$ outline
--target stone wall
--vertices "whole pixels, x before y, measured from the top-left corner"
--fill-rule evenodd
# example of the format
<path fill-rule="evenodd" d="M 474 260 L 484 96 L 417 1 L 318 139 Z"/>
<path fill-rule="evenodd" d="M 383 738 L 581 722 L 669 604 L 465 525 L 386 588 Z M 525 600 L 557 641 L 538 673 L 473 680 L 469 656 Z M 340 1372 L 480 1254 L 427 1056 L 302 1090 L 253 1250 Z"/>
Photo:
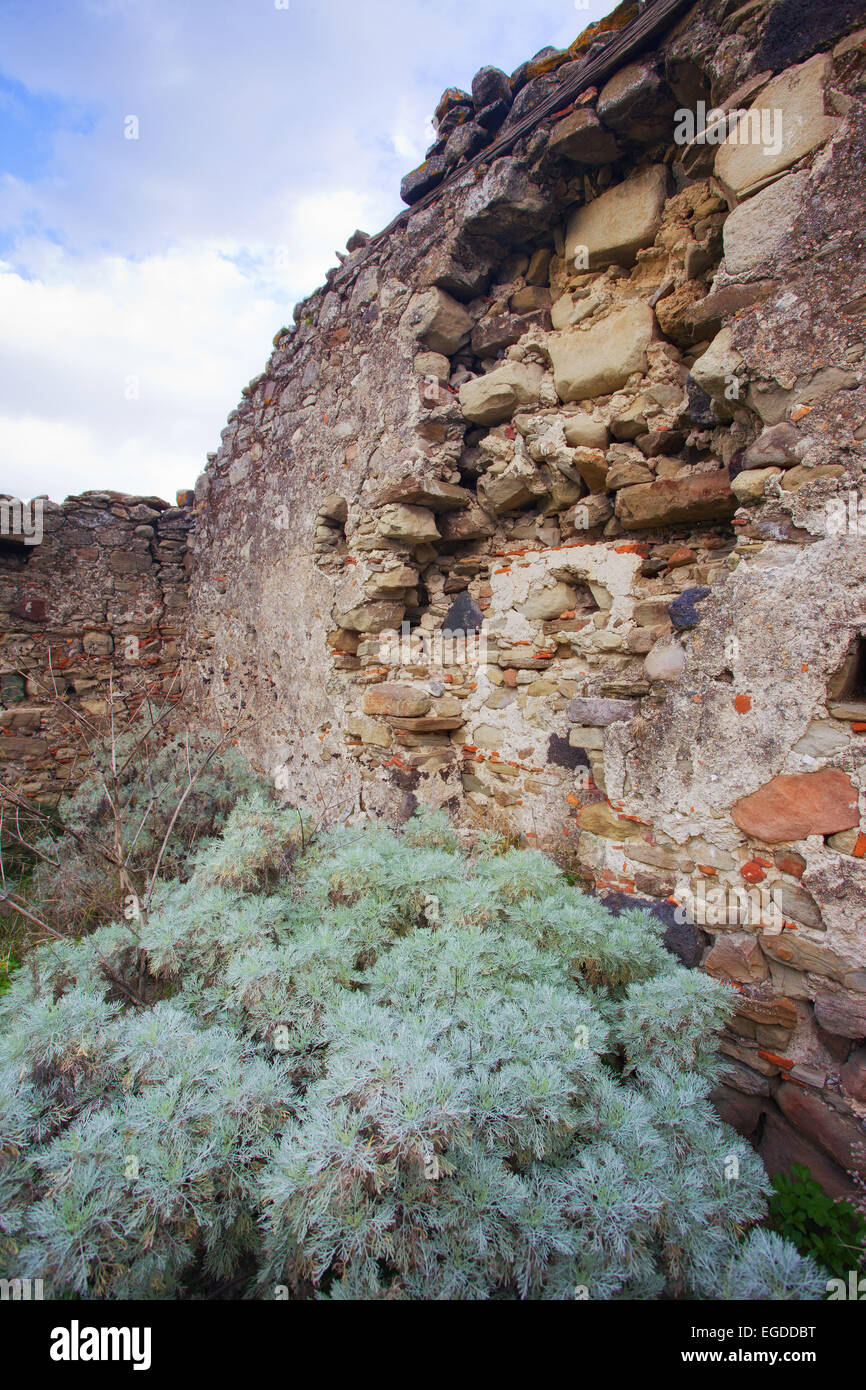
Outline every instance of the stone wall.
<path fill-rule="evenodd" d="M 58 505 L 42 500 L 41 541 L 35 544 L 36 512 L 22 533 L 0 536 L 0 779 L 20 797 L 45 805 L 76 783 L 87 763 L 81 736 L 113 719 L 119 731 L 148 696 L 157 704 L 180 699 L 184 683 L 179 648 L 186 604 L 187 566 L 186 541 L 193 517 L 190 506 L 172 508 L 159 499 L 92 491 Z"/>
<path fill-rule="evenodd" d="M 717 1105 L 758 1147 L 772 1170 L 800 1157 L 833 1192 L 850 1192 L 849 1171 L 866 1172 L 866 933 L 863 928 L 866 697 L 865 516 L 864 31 L 866 3 L 701 0 L 600 86 L 578 91 L 581 62 L 594 60 L 637 13 L 627 5 L 560 54 L 548 49 L 510 76 L 485 68 L 469 92 L 445 93 L 428 162 L 403 183 L 410 211 L 378 237 L 355 233 L 324 287 L 297 308 L 261 375 L 248 385 L 196 487 L 184 656 L 196 671 L 194 698 L 209 721 L 243 724 L 247 751 L 295 801 L 323 819 L 404 818 L 422 802 L 552 852 L 615 908 L 648 902 L 681 958 L 735 984 L 740 1003 L 722 1044 L 727 1066 Z M 49 622 L 76 696 L 99 701 L 126 622 L 152 635 L 155 676 L 171 674 L 182 594 L 179 556 L 191 512 L 163 510 L 135 535 L 135 502 L 74 499 L 111 534 L 124 517 L 132 558 L 172 565 L 136 574 L 134 595 L 117 571 L 127 547 L 63 515 L 86 562 L 26 569 L 25 595 L 47 602 L 41 623 L 19 617 L 4 662 L 44 669 Z M 33 788 L 61 759 L 48 738 L 28 770 Z M 85 626 L 114 637 L 114 654 L 84 658 Z M 689 142 L 688 116 L 712 108 L 712 138 Z M 508 129 L 523 131 L 507 155 L 473 164 Z M 570 95 L 527 131 L 521 124 L 562 89 Z M 175 527 L 168 559 L 162 527 Z"/>
<path fill-rule="evenodd" d="M 468 93 L 445 93 L 429 162 L 403 183 L 408 202 L 441 183 L 440 197 L 372 240 L 358 233 L 324 288 L 300 306 L 224 431 L 221 447 L 198 484 L 190 642 L 218 717 L 253 716 L 252 751 L 291 794 L 324 817 L 406 816 L 419 801 L 554 851 L 614 904 L 652 898 L 683 957 L 736 984 L 742 1002 L 722 1045 L 729 1061 L 718 1104 L 758 1144 L 771 1167 L 801 1155 L 834 1191 L 864 1162 L 866 977 L 860 808 L 866 723 L 864 552 L 857 523 L 864 464 L 863 48 L 857 12 L 817 6 L 807 22 L 781 5 L 696 4 L 659 45 L 522 136 L 509 156 L 461 173 L 461 164 L 549 94 L 607 39 L 605 25 L 564 54 L 545 53 L 510 77 L 484 69 Z M 676 143 L 677 122 L 700 102 L 750 116 L 723 118 L 725 143 Z M 746 141 L 765 109 L 770 149 Z"/>

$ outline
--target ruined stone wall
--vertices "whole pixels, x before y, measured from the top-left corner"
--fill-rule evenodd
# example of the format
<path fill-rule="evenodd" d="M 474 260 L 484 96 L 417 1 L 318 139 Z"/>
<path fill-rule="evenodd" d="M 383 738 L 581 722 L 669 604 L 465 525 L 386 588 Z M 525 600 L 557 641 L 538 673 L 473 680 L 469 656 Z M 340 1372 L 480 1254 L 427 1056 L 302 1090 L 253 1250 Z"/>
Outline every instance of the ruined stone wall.
<path fill-rule="evenodd" d="M 846 1170 L 866 1171 L 866 946 L 861 809 L 866 695 L 864 549 L 859 526 L 866 430 L 863 225 L 864 64 L 857 6 L 728 5 L 707 0 L 688 12 L 657 46 L 523 135 L 509 155 L 461 174 L 462 163 L 551 92 L 608 39 L 604 25 L 566 54 L 545 53 L 510 78 L 484 70 L 469 93 L 445 93 L 429 161 L 403 184 L 409 202 L 441 183 L 440 197 L 373 241 L 359 234 L 324 288 L 301 306 L 222 434 L 222 445 L 198 484 L 190 642 L 217 717 L 253 719 L 252 752 L 293 797 L 324 817 L 406 816 L 417 803 L 443 805 L 462 823 L 496 826 L 567 861 L 614 903 L 651 897 L 683 957 L 736 984 L 742 1000 L 723 1044 L 728 1066 L 718 1104 L 776 1166 L 799 1155 L 833 1191 L 847 1190 Z M 722 119 L 724 143 L 677 143 L 678 121 L 700 104 L 751 115 Z"/>
<path fill-rule="evenodd" d="M 0 535 L 0 779 L 21 801 L 50 805 L 60 793 L 76 785 L 88 763 L 82 738 L 113 721 L 120 732 L 148 696 L 160 707 L 165 699 L 179 700 L 183 686 L 180 651 L 188 579 L 186 540 L 194 516 L 190 507 L 172 508 L 163 500 L 92 491 L 58 505 L 45 500 L 32 504 L 23 532 Z"/>
<path fill-rule="evenodd" d="M 46 512 L 46 541 L 26 556 L 10 542 L 0 558 L 4 626 L 2 727 L 5 768 L 33 796 L 64 783 L 75 755 L 44 692 L 48 666 L 82 710 L 105 716 L 106 688 L 127 678 L 122 637 L 135 634 L 158 686 L 172 680 L 180 658 L 196 671 L 194 697 L 207 721 L 243 724 L 247 751 L 291 798 L 323 819 L 404 818 L 420 803 L 552 852 L 613 906 L 649 902 L 683 959 L 733 983 L 740 994 L 717 1103 L 775 1168 L 800 1157 L 833 1192 L 850 1191 L 849 1171 L 866 1172 L 865 738 L 866 734 L 864 198 L 864 2 L 701 0 L 599 85 L 572 92 L 582 70 L 637 21 L 627 4 L 560 54 L 548 49 L 510 76 L 485 68 L 469 93 L 445 93 L 429 158 L 403 182 L 412 213 L 375 238 L 357 233 L 324 287 L 300 306 L 231 418 L 196 488 L 194 509 L 94 493 Z M 521 123 L 567 88 L 569 97 L 527 131 Z M 504 155 L 473 164 L 511 131 L 521 133 Z M 712 108 L 712 137 L 689 141 Z"/>

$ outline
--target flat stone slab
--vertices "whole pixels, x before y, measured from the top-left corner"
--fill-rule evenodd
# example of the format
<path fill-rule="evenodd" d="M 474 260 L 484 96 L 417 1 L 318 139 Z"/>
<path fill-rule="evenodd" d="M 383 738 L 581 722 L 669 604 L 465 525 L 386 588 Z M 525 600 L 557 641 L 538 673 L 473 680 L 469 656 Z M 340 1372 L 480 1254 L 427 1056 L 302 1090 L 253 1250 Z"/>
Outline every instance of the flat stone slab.
<path fill-rule="evenodd" d="M 830 835 L 859 825 L 858 792 L 844 772 L 836 769 L 825 769 L 820 772 L 777 776 L 751 795 L 740 800 L 733 808 L 732 816 L 738 827 L 753 838 L 769 844 L 799 841 L 811 835 Z"/>
<path fill-rule="evenodd" d="M 602 728 L 613 723 L 632 719 L 637 711 L 636 701 L 608 699 L 597 697 L 575 697 L 569 704 L 567 713 L 570 720 L 579 725 Z"/>

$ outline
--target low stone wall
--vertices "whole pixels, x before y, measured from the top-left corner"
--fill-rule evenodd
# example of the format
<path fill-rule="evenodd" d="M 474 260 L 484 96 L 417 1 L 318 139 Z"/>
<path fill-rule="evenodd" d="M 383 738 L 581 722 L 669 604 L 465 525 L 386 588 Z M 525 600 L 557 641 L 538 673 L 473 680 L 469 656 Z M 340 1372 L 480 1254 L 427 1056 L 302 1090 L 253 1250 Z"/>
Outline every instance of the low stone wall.
<path fill-rule="evenodd" d="M 194 517 L 190 506 L 172 508 L 159 499 L 92 491 L 59 504 L 39 500 L 41 540 L 36 544 L 37 512 L 28 508 L 29 531 L 0 536 L 0 778 L 22 798 L 45 804 L 76 784 L 87 762 L 80 735 L 85 719 L 90 726 L 105 727 L 112 713 L 119 732 L 144 698 L 179 700 L 184 686 L 180 654 L 188 575 L 187 538 Z"/>

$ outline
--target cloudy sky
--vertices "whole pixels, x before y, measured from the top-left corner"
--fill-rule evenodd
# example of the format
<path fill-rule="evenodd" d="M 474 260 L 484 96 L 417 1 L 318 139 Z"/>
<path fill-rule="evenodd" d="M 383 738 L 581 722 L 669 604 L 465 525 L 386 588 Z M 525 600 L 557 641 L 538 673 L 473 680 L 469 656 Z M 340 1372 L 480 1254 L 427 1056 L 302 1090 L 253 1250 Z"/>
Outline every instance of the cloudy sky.
<path fill-rule="evenodd" d="M 0 0 L 0 492 L 55 498 L 98 487 L 167 497 L 193 484 L 242 388 L 265 364 L 274 332 L 291 321 L 293 304 L 320 284 L 355 227 L 375 233 L 400 210 L 399 179 L 420 161 L 433 136 L 428 119 L 444 86 L 467 87 L 477 68 L 489 62 L 510 71 L 547 44 L 563 46 L 614 6 L 609 0 L 255 0 Z"/>

